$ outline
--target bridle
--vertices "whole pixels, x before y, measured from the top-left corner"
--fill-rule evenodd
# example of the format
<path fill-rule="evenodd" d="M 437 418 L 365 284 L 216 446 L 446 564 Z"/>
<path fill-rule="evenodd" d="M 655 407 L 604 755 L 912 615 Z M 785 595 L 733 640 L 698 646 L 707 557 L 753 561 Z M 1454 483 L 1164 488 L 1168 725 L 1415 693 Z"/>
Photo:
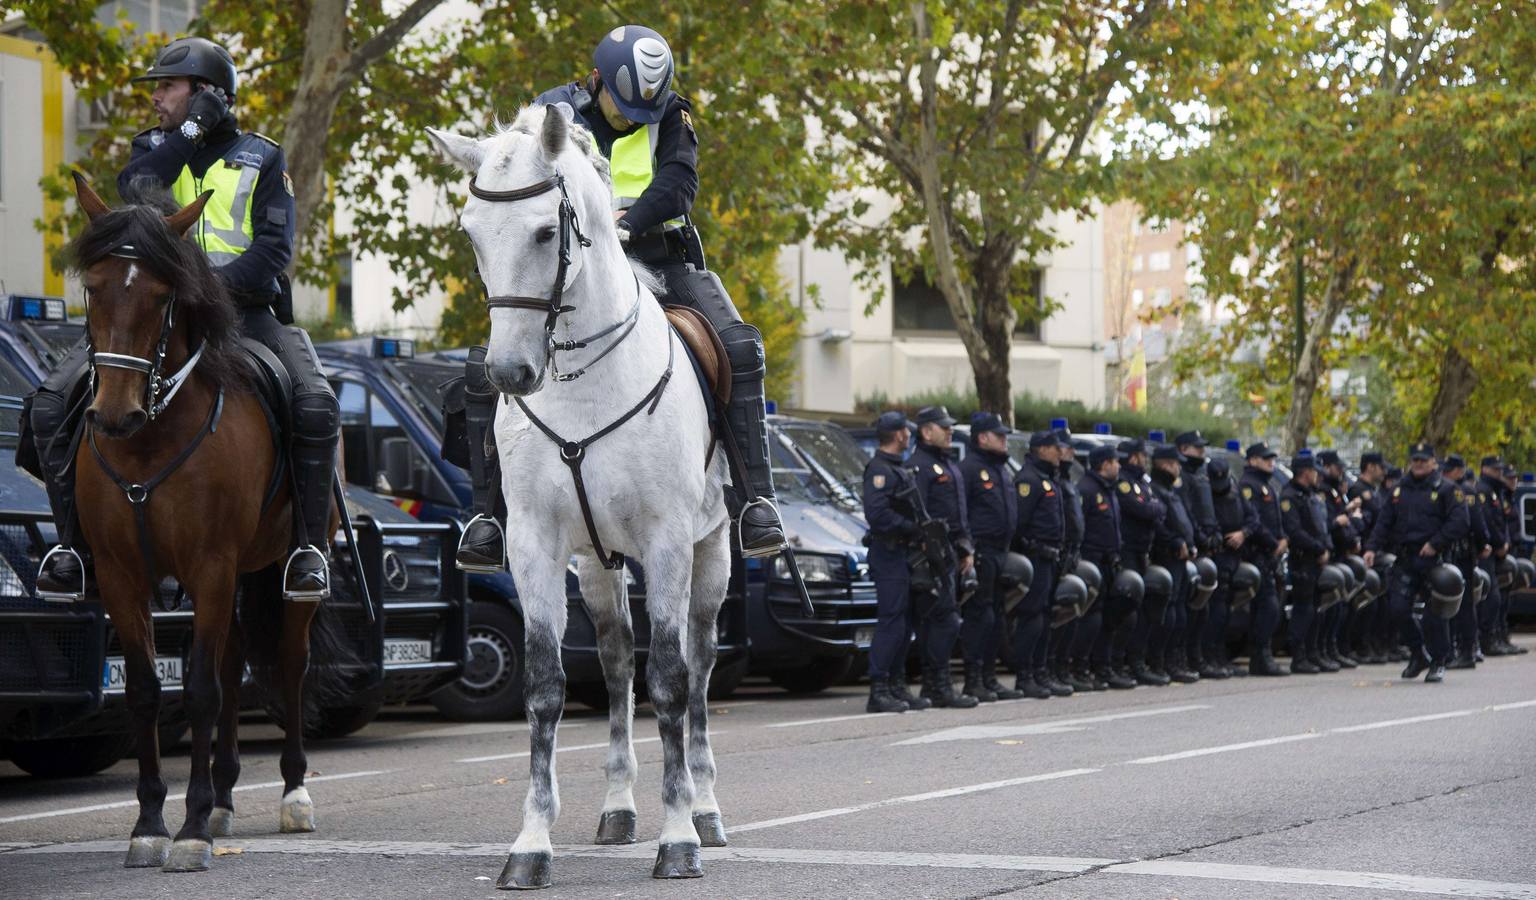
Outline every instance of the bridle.
<path fill-rule="evenodd" d="M 153 421 L 163 412 L 188 379 L 200 360 L 206 344 L 200 344 L 187 361 L 178 371 L 169 376 L 162 375 L 169 339 L 174 327 L 177 296 L 173 291 L 166 304 L 161 330 L 153 352 L 153 359 L 124 354 L 96 351 L 87 331 L 91 382 L 94 387 L 97 368 L 117 368 L 146 374 L 146 382 L 143 404 L 149 420 Z M 132 244 L 122 244 L 108 254 L 114 257 L 132 260 L 143 259 Z"/>
<path fill-rule="evenodd" d="M 557 382 L 568 382 L 580 377 L 591 366 L 614 350 L 632 331 L 638 320 L 640 292 L 637 276 L 635 301 L 626 315 L 617 322 L 585 338 L 569 341 L 555 341 L 554 334 L 559 316 L 574 311 L 576 307 L 562 304 L 566 278 L 572 260 L 571 251 L 572 236 L 582 248 L 591 247 L 591 241 L 581 230 L 578 216 L 568 195 L 564 178 L 557 170 L 547 178 L 526 187 L 500 191 L 482 189 L 473 178 L 468 188 L 474 197 L 489 202 L 515 202 L 540 196 L 552 190 L 560 191 L 558 249 L 558 264 L 550 296 L 546 298 L 518 295 L 487 296 L 486 304 L 489 311 L 500 308 L 529 310 L 545 313 L 547 356 Z M 571 372 L 561 373 L 554 354 L 582 349 L 620 329 L 624 330 L 583 367 Z"/>

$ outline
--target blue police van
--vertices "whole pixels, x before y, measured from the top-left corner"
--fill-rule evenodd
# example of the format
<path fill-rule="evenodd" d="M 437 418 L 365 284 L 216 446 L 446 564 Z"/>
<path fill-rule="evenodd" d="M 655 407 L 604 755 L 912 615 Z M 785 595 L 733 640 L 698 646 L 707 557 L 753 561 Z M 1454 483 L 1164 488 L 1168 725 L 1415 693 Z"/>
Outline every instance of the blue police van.
<path fill-rule="evenodd" d="M 124 667 L 116 634 L 99 603 L 49 604 L 35 598 L 33 581 L 41 555 L 57 539 L 43 486 L 14 466 L 0 466 L 0 756 L 35 774 L 57 776 L 87 774 L 108 767 L 133 749 L 124 701 Z M 384 704 L 414 700 L 458 678 L 467 650 L 463 579 L 451 564 L 458 533 L 451 524 L 422 524 L 366 490 L 348 490 L 363 572 L 380 614 L 370 624 L 355 585 L 352 559 L 343 536 L 333 556 L 333 598 L 327 603 L 357 660 L 346 665 L 351 692 L 333 704 L 313 710 L 305 729 L 314 737 L 339 737 L 366 725 Z M 14 453 L 19 440 L 22 400 L 82 335 L 82 324 L 69 320 L 62 299 L 4 297 L 5 320 L 0 322 L 0 452 Z M 168 609 L 153 608 L 158 671 L 163 685 L 162 746 L 175 743 L 186 730 L 180 697 L 191 638 L 192 608 L 184 596 Z M 250 692 L 246 704 L 259 707 L 263 700 Z"/>

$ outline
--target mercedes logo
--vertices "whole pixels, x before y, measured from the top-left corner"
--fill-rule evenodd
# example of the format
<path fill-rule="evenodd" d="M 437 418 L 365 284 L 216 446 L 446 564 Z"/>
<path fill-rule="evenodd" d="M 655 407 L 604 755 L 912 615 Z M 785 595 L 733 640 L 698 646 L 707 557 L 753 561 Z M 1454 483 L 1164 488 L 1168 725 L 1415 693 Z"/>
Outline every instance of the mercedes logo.
<path fill-rule="evenodd" d="M 403 592 L 409 587 L 409 573 L 405 561 L 395 552 L 391 550 L 386 550 L 383 555 L 383 570 L 386 586 L 394 592 Z"/>

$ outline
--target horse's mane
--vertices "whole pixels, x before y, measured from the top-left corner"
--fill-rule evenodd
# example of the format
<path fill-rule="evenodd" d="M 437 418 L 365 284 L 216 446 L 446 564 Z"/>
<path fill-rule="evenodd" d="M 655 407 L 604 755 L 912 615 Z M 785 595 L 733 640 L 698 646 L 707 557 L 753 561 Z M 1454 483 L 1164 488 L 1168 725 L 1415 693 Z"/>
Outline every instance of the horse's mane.
<path fill-rule="evenodd" d="M 577 121 L 568 123 L 567 134 L 569 141 L 579 149 L 597 173 L 605 187 L 611 191 L 612 184 L 610 162 L 602 153 L 590 131 Z M 541 139 L 546 108 L 542 105 L 530 105 L 522 108 L 512 122 L 506 123 L 497 118 L 492 139 L 517 134 L 532 136 L 536 141 Z M 665 294 L 664 283 L 660 277 L 644 264 L 632 258 L 627 258 L 631 268 L 642 285 L 658 298 Z"/>
<path fill-rule="evenodd" d="M 141 176 L 133 181 L 125 192 L 126 205 L 100 215 L 65 248 L 71 270 L 78 274 L 96 264 L 123 245 L 135 246 L 139 264 L 171 288 L 177 300 L 177 315 L 190 329 L 190 347 L 201 341 L 206 345 L 197 372 L 220 388 L 240 388 L 248 382 L 250 374 L 240 355 L 238 344 L 240 329 L 238 310 L 198 245 L 173 233 L 163 219 L 179 209 L 169 193 L 153 177 Z"/>

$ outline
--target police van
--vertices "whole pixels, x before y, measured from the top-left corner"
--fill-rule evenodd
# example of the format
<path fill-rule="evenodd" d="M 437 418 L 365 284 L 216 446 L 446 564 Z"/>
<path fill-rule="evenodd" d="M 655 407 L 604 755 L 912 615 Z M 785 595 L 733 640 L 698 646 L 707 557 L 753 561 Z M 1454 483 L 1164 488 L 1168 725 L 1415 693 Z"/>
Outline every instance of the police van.
<path fill-rule="evenodd" d="M 38 482 L 13 465 L 0 467 L 0 756 L 37 775 L 85 775 L 111 765 L 133 749 L 124 702 L 125 668 L 115 632 L 99 603 L 51 604 L 36 599 L 33 581 L 42 553 L 57 540 L 44 490 Z M 342 535 L 333 556 L 333 595 L 326 612 L 335 615 L 357 660 L 347 665 L 351 692 L 332 706 L 315 709 L 305 728 L 315 737 L 337 737 L 367 725 L 383 704 L 416 699 L 459 677 L 466 649 L 463 581 L 451 563 L 458 536 L 452 525 L 427 525 L 363 490 L 348 490 L 364 572 L 380 615 L 370 624 L 355 587 L 351 556 Z M 19 439 L 22 400 L 80 337 L 84 326 L 68 317 L 62 299 L 12 296 L 3 298 L 6 319 L 0 322 L 0 452 L 14 453 Z M 156 667 L 162 682 L 162 747 L 174 744 L 186 730 L 180 691 L 191 641 L 192 607 L 182 596 L 167 608 L 152 607 L 157 653 Z M 169 581 L 161 593 L 168 599 L 177 595 Z M 246 705 L 262 702 L 250 692 Z"/>

